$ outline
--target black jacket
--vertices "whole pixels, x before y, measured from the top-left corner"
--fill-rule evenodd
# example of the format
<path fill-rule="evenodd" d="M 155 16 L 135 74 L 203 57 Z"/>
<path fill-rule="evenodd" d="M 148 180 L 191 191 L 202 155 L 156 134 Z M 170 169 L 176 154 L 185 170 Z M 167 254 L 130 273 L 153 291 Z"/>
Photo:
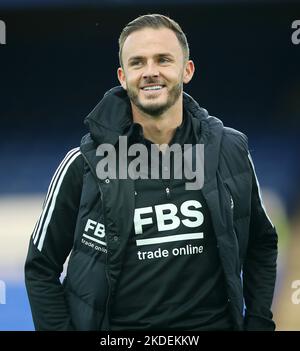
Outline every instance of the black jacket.
<path fill-rule="evenodd" d="M 80 149 L 71 150 L 61 164 L 51 182 L 44 204 L 42 213 L 31 238 L 25 268 L 26 284 L 36 330 L 109 330 L 110 304 L 114 295 L 121 268 L 127 241 L 132 227 L 135 202 L 134 195 L 134 181 L 130 179 L 112 179 L 100 180 L 96 174 L 97 164 L 102 157 L 96 156 L 96 149 L 99 144 L 108 143 L 118 147 L 118 139 L 131 124 L 129 100 L 125 91 L 118 86 L 109 91 L 86 119 L 90 132 L 82 140 Z M 264 209 L 256 176 L 248 149 L 246 136 L 238 131 L 224 127 L 220 120 L 210 116 L 188 95 L 184 93 L 184 110 L 192 120 L 192 125 L 198 138 L 198 143 L 204 144 L 204 184 L 202 191 L 210 211 L 222 265 L 226 279 L 228 300 L 236 330 L 274 330 L 275 326 L 270 309 L 273 297 L 276 273 L 277 243 L 276 232 Z M 105 225 L 105 250 L 89 250 L 83 243 L 83 235 L 88 219 Z M 70 252 L 67 275 L 62 285 L 59 279 L 65 261 Z"/>

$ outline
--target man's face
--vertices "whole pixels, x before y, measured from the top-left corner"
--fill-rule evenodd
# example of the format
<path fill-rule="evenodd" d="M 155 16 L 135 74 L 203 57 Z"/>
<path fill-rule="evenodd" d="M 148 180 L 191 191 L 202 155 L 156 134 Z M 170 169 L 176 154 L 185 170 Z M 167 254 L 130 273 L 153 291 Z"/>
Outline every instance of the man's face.
<path fill-rule="evenodd" d="M 159 116 L 175 104 L 179 102 L 179 98 L 182 94 L 183 84 L 188 82 L 192 77 L 194 71 L 194 67 L 192 61 L 186 62 L 179 42 L 175 34 L 172 30 L 165 28 L 158 29 L 147 28 L 131 33 L 125 40 L 122 52 L 122 56 L 123 68 L 118 68 L 118 77 L 121 84 L 126 90 L 132 104 L 136 106 L 140 111 L 152 116 Z"/>

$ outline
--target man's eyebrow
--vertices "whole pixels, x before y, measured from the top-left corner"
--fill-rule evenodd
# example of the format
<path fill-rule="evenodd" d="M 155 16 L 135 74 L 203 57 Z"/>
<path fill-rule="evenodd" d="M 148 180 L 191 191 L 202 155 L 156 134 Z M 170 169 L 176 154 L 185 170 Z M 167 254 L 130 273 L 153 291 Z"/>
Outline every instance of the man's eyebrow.
<path fill-rule="evenodd" d="M 129 62 L 133 60 L 139 60 L 145 58 L 142 56 L 133 56 L 129 58 L 128 61 Z"/>
<path fill-rule="evenodd" d="M 159 53 L 154 55 L 155 58 L 160 57 L 168 57 L 172 58 L 174 57 L 171 53 L 167 53 L 168 52 L 164 53 Z M 128 59 L 128 63 L 129 62 L 133 60 L 141 60 L 145 58 L 145 57 L 140 55 L 138 56 L 133 56 Z"/>
<path fill-rule="evenodd" d="M 163 57 L 161 56 L 168 57 L 173 57 L 175 56 L 170 53 L 166 53 L 168 52 L 164 53 L 160 53 L 155 55 L 155 57 Z"/>

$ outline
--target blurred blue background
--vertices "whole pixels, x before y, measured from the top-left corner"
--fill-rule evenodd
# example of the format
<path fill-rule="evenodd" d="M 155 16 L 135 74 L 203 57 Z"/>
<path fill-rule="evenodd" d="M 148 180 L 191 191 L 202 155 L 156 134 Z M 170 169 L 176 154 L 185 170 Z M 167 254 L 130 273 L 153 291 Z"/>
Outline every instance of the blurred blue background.
<path fill-rule="evenodd" d="M 116 73 L 118 65 L 118 36 L 126 23 L 141 14 L 159 12 L 174 18 L 180 24 L 187 35 L 196 69 L 193 81 L 184 89 L 213 115 L 221 118 L 226 125 L 240 130 L 248 135 L 250 147 L 260 182 L 266 194 L 266 200 L 272 219 L 280 230 L 280 249 L 279 272 L 274 307 L 279 329 L 300 329 L 299 317 L 289 321 L 282 313 L 288 309 L 300 316 L 300 305 L 293 305 L 290 300 L 290 282 L 300 278 L 300 270 L 290 260 L 292 243 L 299 238 L 300 168 L 299 156 L 300 146 L 300 45 L 294 45 L 291 40 L 293 20 L 300 19 L 300 5 L 296 2 L 264 1 L 152 1 L 108 1 L 6 1 L 0 0 L 0 19 L 5 21 L 7 33 L 6 45 L 0 45 L 0 113 L 1 127 L 0 150 L 0 214 L 1 218 L 0 279 L 6 284 L 6 304 L 0 304 L 0 330 L 32 330 L 33 326 L 23 280 L 23 266 L 30 234 L 41 209 L 41 203 L 54 170 L 66 152 L 71 148 L 78 146 L 82 135 L 86 133 L 83 119 L 108 89 L 118 84 Z"/>

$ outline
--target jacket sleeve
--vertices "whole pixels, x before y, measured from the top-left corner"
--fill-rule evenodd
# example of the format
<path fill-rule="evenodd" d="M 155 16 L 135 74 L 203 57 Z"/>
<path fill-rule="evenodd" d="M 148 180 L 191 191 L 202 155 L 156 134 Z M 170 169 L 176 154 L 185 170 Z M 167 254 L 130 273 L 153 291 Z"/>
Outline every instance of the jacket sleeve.
<path fill-rule="evenodd" d="M 43 206 L 43 210 L 31 236 L 25 266 L 25 281 L 34 323 L 36 330 L 72 330 L 73 328 L 67 305 L 65 299 L 62 285 L 59 278 L 63 270 L 63 265 L 72 248 L 74 233 L 80 200 L 82 186 L 83 168 L 83 158 L 78 148 L 70 151 L 66 156 L 57 169 L 50 184 Z"/>
<path fill-rule="evenodd" d="M 271 310 L 271 306 L 273 298 L 276 275 L 277 247 L 277 234 L 275 229 L 265 210 L 261 196 L 259 184 L 256 176 L 254 166 L 250 154 L 248 156 L 252 174 L 252 186 L 251 207 L 250 228 L 247 255 L 243 267 L 243 281 L 245 305 L 245 330 L 275 330 L 275 324 L 272 319 L 273 317 Z"/>

